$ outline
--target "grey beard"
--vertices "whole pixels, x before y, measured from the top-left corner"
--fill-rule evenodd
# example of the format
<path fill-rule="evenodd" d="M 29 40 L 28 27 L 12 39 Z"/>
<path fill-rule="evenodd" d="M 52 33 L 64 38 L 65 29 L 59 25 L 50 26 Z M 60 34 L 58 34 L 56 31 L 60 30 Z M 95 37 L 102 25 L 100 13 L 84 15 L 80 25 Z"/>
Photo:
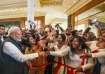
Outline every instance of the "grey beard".
<path fill-rule="evenodd" d="M 11 37 L 15 40 L 17 41 L 21 41 L 23 40 L 15 37 Z"/>
<path fill-rule="evenodd" d="M 22 41 L 22 39 L 16 39 L 16 41 Z"/>

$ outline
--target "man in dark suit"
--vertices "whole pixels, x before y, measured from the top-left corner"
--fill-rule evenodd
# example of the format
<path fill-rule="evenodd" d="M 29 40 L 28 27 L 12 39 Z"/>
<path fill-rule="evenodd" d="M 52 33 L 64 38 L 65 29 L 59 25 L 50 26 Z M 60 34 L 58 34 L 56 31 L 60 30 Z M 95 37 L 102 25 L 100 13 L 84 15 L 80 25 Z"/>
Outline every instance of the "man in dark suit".
<path fill-rule="evenodd" d="M 8 38 L 6 38 L 2 45 L 1 52 L 1 54 L 3 58 L 3 63 L 2 67 L 0 71 L 0 74 L 20 74 L 24 74 L 24 62 L 32 60 L 37 58 L 40 57 L 44 56 L 45 53 L 43 52 L 39 52 L 27 54 L 24 54 L 22 51 L 22 47 L 20 43 L 21 43 L 22 39 L 22 32 L 20 28 L 15 26 L 12 26 L 8 31 Z M 1 72 L 2 70 L 2 73 Z"/>

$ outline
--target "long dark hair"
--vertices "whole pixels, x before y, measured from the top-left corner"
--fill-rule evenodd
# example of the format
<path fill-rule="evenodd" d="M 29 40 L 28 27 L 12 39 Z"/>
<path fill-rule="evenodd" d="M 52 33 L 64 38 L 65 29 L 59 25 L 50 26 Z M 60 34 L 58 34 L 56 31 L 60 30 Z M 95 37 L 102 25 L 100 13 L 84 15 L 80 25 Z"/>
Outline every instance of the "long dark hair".
<path fill-rule="evenodd" d="M 63 43 L 66 39 L 66 38 L 65 34 L 59 34 L 62 38 Z"/>
<path fill-rule="evenodd" d="M 79 41 L 79 49 L 83 50 L 88 48 L 88 46 L 87 46 L 82 38 L 78 36 L 75 36 L 71 39 L 70 43 L 71 41 L 70 48 L 71 46 L 71 51 L 72 53 L 76 53 L 76 49 L 74 47 L 73 49 L 72 42 L 75 38 L 76 39 Z"/>

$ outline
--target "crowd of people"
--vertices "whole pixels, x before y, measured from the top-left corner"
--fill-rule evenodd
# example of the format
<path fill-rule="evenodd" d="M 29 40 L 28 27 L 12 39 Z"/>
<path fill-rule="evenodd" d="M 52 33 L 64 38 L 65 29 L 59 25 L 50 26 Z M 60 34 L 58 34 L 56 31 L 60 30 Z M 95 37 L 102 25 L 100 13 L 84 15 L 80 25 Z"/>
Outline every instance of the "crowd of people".
<path fill-rule="evenodd" d="M 27 30 L 22 30 L 18 27 L 17 26 L 13 26 L 9 28 L 8 33 L 5 33 L 5 26 L 1 25 L 0 26 L 0 73 L 3 74 L 105 74 L 104 70 L 105 68 L 105 58 L 104 60 L 105 52 L 105 29 L 101 29 L 99 34 L 100 34 L 98 38 L 97 39 L 93 32 L 91 32 L 91 28 L 89 26 L 83 33 L 82 30 L 78 31 L 79 30 L 72 30 L 69 26 L 65 32 L 60 26 L 57 26 L 57 29 L 50 27 L 52 26 L 45 27 L 47 28 L 41 27 L 36 30 L 37 29 Z M 43 69 L 44 71 L 41 72 L 41 73 L 36 70 L 40 69 L 39 70 Z M 33 68 L 39 68 L 37 69 L 33 69 L 37 71 L 34 71 L 32 73 Z"/>

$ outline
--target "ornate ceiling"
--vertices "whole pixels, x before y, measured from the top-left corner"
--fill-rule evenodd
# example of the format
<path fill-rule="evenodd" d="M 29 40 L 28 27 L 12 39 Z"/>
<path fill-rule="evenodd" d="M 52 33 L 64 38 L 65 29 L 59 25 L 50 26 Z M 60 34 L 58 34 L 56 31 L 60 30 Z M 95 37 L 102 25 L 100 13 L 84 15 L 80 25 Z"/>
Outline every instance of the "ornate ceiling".
<path fill-rule="evenodd" d="M 40 2 L 41 6 L 45 6 L 56 5 L 62 5 L 64 0 L 40 0 Z"/>
<path fill-rule="evenodd" d="M 48 24 L 52 22 L 53 22 L 54 19 L 58 18 L 67 19 L 67 15 L 71 14 L 75 11 L 79 9 L 81 7 L 87 3 L 91 1 L 92 0 L 35 0 L 35 16 L 46 16 L 46 24 Z M 1 0 L 0 3 L 0 19 L 5 18 L 11 18 L 22 17 L 26 17 L 27 15 L 27 0 Z"/>

